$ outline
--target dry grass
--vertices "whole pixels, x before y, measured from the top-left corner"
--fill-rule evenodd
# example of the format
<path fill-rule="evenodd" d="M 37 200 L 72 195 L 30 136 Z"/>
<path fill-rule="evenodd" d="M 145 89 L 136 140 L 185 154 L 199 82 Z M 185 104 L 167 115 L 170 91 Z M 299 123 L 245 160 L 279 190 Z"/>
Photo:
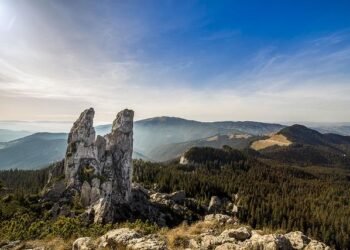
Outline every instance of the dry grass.
<path fill-rule="evenodd" d="M 175 228 L 169 230 L 165 232 L 164 233 L 167 239 L 169 248 L 172 249 L 183 249 L 187 247 L 190 239 L 208 230 L 209 229 L 213 229 L 217 227 L 217 223 L 213 222 L 208 222 L 200 221 L 190 225 L 184 223 Z"/>
<path fill-rule="evenodd" d="M 60 238 L 51 238 L 47 239 L 39 240 L 27 241 L 25 244 L 25 245 L 28 249 L 28 247 L 34 248 L 35 247 L 40 247 L 45 246 L 45 249 L 50 250 L 68 250 L 72 249 L 72 245 L 74 241 L 74 239 L 68 240 L 64 240 Z"/>
<path fill-rule="evenodd" d="M 253 148 L 255 150 L 260 150 L 269 147 L 277 145 L 278 146 L 288 146 L 293 143 L 287 139 L 284 135 L 276 134 L 274 136 L 273 134 L 270 138 L 263 140 L 259 140 L 252 143 L 251 148 Z"/>
<path fill-rule="evenodd" d="M 195 238 L 201 234 L 209 231 L 207 230 L 213 230 L 213 235 L 218 235 L 222 233 L 226 229 L 238 228 L 246 225 L 239 224 L 239 225 L 230 224 L 222 225 L 216 220 L 210 221 L 199 221 L 190 225 L 184 223 L 180 225 L 175 228 L 163 232 L 167 240 L 168 246 L 170 249 L 177 250 L 184 249 L 189 247 L 189 241 Z"/>

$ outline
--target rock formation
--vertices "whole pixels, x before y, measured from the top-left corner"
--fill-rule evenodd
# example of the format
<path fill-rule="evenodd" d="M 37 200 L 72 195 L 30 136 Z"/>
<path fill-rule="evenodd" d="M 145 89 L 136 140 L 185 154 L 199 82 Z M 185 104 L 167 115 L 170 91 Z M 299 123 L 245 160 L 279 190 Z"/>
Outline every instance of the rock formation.
<path fill-rule="evenodd" d="M 74 208 L 85 208 L 85 213 L 79 215 L 88 223 L 95 222 L 103 223 L 139 219 L 150 221 L 162 226 L 176 225 L 184 219 L 194 219 L 199 217 L 184 205 L 198 208 L 198 204 L 194 201 L 186 198 L 186 194 L 182 190 L 169 195 L 153 193 L 136 184 L 132 186 L 133 117 L 134 113 L 130 110 L 124 110 L 118 113 L 110 133 L 104 136 L 97 136 L 93 126 L 94 110 L 91 108 L 84 111 L 73 125 L 68 137 L 68 144 L 65 159 L 57 164 L 49 173 L 49 182 L 44 191 L 44 199 L 55 202 L 50 211 L 52 217 L 63 216 L 77 216 Z"/>
<path fill-rule="evenodd" d="M 274 250 L 280 249 L 287 250 L 297 250 L 301 249 L 316 250 L 330 250 L 331 248 L 321 242 L 309 238 L 301 232 L 297 231 L 284 234 L 267 234 L 259 230 L 253 230 L 249 227 L 237 224 L 232 217 L 221 214 L 212 214 L 206 216 L 204 220 L 196 223 L 192 225 L 188 225 L 184 228 L 177 228 L 161 233 L 145 235 L 132 229 L 124 228 L 115 229 L 96 239 L 85 237 L 77 239 L 73 245 L 73 250 L 112 249 L 117 246 L 123 249 L 145 250 L 148 249 L 158 250 L 175 249 L 195 249 L 202 250 L 206 249 L 225 250 L 255 250 L 259 249 Z"/>
<path fill-rule="evenodd" d="M 46 195 L 50 197 L 63 197 L 70 199 L 77 197 L 83 207 L 89 207 L 89 212 L 94 218 L 94 222 L 110 222 L 114 220 L 116 208 L 129 203 L 131 195 L 132 165 L 133 137 L 133 121 L 134 111 L 126 109 L 118 113 L 116 118 L 113 123 L 112 130 L 108 135 L 97 137 L 93 126 L 94 110 L 91 108 L 84 111 L 73 125 L 68 137 L 68 145 L 63 167 L 52 169 L 49 180 L 57 179 L 60 174 L 64 174 L 64 181 L 65 189 L 62 193 L 62 182 L 53 182 Z M 56 185 L 60 187 L 60 190 L 55 189 Z"/>
<path fill-rule="evenodd" d="M 120 228 L 108 232 L 102 236 L 98 239 L 98 243 L 93 239 L 89 237 L 78 238 L 73 244 L 72 250 L 80 250 L 109 249 L 115 249 L 150 250 L 167 250 L 165 238 L 156 234 L 143 235 L 135 230 L 130 229 L 126 228 Z"/>

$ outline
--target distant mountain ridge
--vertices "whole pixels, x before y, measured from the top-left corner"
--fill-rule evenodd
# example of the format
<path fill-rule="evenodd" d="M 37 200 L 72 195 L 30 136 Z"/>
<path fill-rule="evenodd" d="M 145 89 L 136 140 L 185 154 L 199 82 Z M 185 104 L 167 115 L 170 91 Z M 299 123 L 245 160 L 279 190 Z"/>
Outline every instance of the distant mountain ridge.
<path fill-rule="evenodd" d="M 175 143 L 184 143 L 192 141 L 201 140 L 216 135 L 241 134 L 248 134 L 258 136 L 277 132 L 286 126 L 285 125 L 248 121 L 233 121 L 211 122 L 203 122 L 192 120 L 188 120 L 181 118 L 165 116 L 150 118 L 134 122 L 134 146 L 135 150 L 157 161 L 167 159 L 169 157 L 158 157 L 165 151 L 159 152 L 156 151 L 163 146 Z M 111 125 L 101 125 L 96 127 L 96 132 L 99 134 L 103 134 L 111 129 Z"/>
<path fill-rule="evenodd" d="M 66 149 L 67 139 L 67 134 L 63 133 L 37 133 L 29 136 L 5 143 L 0 151 L 0 169 L 18 168 L 19 169 L 34 169 L 44 167 L 51 163 L 62 159 L 64 155 Z"/>
<path fill-rule="evenodd" d="M 209 147 L 220 148 L 224 145 L 228 145 L 234 148 L 241 149 L 248 147 L 253 141 L 265 138 L 270 134 L 279 132 L 291 138 L 295 144 L 312 145 L 312 143 L 326 143 L 326 151 L 331 151 L 331 147 L 335 147 L 332 152 L 346 152 L 348 137 L 331 134 L 324 135 L 314 130 L 311 133 L 308 128 L 304 127 L 292 126 L 288 127 L 279 124 L 245 121 L 202 122 L 173 117 L 164 116 L 141 120 L 134 122 L 134 158 L 155 161 L 165 161 L 179 156 L 192 147 Z M 41 167 L 47 165 L 52 162 L 62 159 L 65 152 L 67 133 L 37 133 L 32 135 L 8 142 L 0 143 L 0 169 L 12 168 L 31 169 Z M 111 124 L 95 126 L 96 134 L 105 134 L 111 130 Z M 295 145 L 286 149 L 267 149 L 263 151 L 268 155 L 268 151 L 275 151 L 270 154 L 276 154 L 276 151 L 291 150 Z M 343 144 L 339 145 L 329 147 L 328 143 L 335 144 Z M 247 138 L 243 137 L 247 134 Z"/>
<path fill-rule="evenodd" d="M 18 131 L 6 129 L 0 129 L 0 142 L 6 142 L 18 139 L 29 135 L 32 134 L 31 132 L 27 131 L 20 130 Z"/>
<path fill-rule="evenodd" d="M 189 146 L 205 146 L 220 147 L 224 144 L 228 144 L 234 146 L 241 143 L 245 145 L 242 139 L 231 140 L 226 136 L 233 133 L 240 134 L 250 134 L 257 135 L 279 131 L 284 125 L 255 122 L 202 122 L 173 117 L 156 117 L 134 122 L 134 157 L 149 160 L 159 161 L 173 158 L 187 150 Z M 67 133 L 37 133 L 32 135 L 1 144 L 0 155 L 0 169 L 11 168 L 31 169 L 41 167 L 63 158 L 65 152 Z M 111 124 L 95 126 L 96 133 L 101 135 L 106 133 L 111 130 Z M 167 148 L 173 148 L 172 143 L 178 143 L 176 150 L 159 151 L 162 147 Z M 218 134 L 218 140 L 205 142 L 204 138 L 209 138 Z"/>

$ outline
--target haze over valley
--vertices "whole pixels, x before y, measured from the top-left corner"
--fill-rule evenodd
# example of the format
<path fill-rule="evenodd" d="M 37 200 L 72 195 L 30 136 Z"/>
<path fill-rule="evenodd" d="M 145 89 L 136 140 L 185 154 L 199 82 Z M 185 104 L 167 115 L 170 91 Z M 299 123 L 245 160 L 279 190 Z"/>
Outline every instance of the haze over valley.
<path fill-rule="evenodd" d="M 191 147 L 198 146 L 204 147 L 205 146 L 220 148 L 225 145 L 240 149 L 249 148 L 251 144 L 273 133 L 278 132 L 287 125 L 276 124 L 272 123 L 250 122 L 201 122 L 173 117 L 166 117 L 164 116 L 135 121 L 134 144 L 135 149 L 133 157 L 136 159 L 141 159 L 153 161 L 166 161 L 180 156 Z M 62 159 L 65 153 L 66 144 L 68 133 L 38 132 L 31 132 L 24 130 L 18 130 L 0 129 L 0 169 L 39 169 Z M 323 133 L 336 133 L 344 135 L 350 135 L 347 124 L 319 125 L 314 129 Z M 60 127 L 65 126 L 68 122 L 58 124 L 51 122 L 46 124 L 43 122 L 31 125 L 30 122 L 20 122 L 16 121 L 16 126 L 22 128 L 32 128 L 39 129 L 51 127 L 55 130 Z M 97 125 L 96 130 L 97 134 L 102 135 L 111 130 L 111 125 Z M 11 122 L 7 122 L 6 127 L 10 127 Z"/>

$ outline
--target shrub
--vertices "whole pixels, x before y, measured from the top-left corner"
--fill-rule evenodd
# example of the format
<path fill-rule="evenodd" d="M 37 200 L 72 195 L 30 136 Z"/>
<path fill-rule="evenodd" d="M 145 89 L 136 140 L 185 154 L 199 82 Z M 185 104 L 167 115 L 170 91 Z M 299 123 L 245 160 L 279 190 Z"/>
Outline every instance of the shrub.
<path fill-rule="evenodd" d="M 159 226 L 154 223 L 149 222 L 148 220 L 144 221 L 138 219 L 134 222 L 126 222 L 119 225 L 121 227 L 125 227 L 129 228 L 134 229 L 143 233 L 144 234 L 152 234 L 157 232 L 160 230 Z"/>

